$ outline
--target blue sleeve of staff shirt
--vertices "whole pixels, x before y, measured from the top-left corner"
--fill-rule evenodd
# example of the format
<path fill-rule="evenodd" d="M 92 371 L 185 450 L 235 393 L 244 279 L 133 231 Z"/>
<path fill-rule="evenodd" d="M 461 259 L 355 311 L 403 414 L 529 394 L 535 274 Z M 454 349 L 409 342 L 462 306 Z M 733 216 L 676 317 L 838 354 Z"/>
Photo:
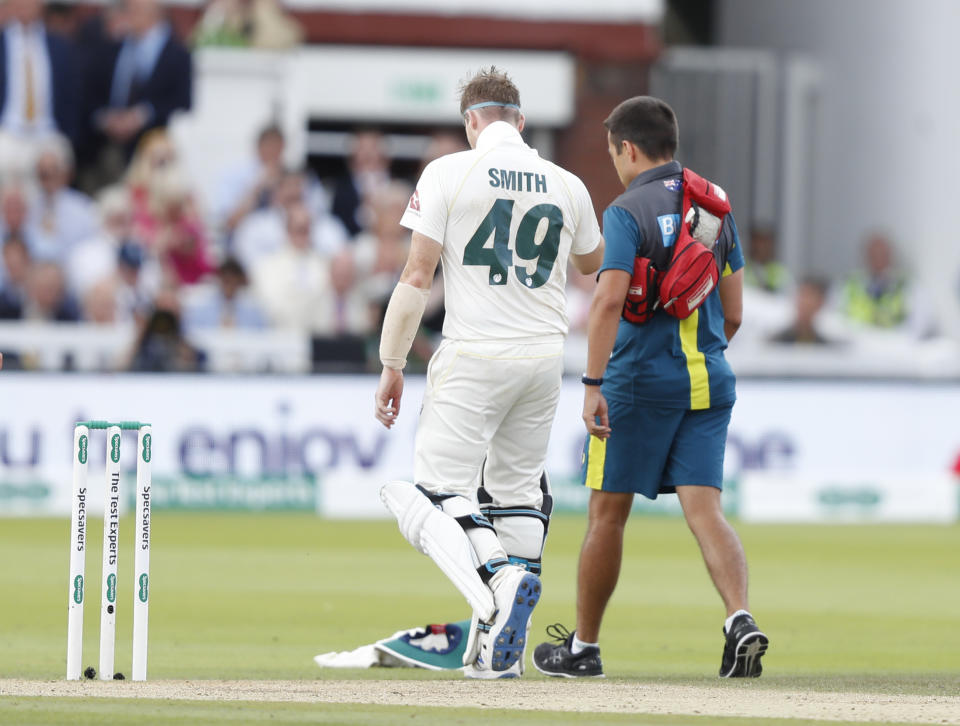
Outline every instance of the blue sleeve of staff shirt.
<path fill-rule="evenodd" d="M 611 206 L 606 209 L 603 215 L 603 233 L 605 244 L 604 258 L 599 272 L 609 269 L 619 269 L 632 274 L 634 270 L 634 262 L 641 239 L 640 233 L 635 218 L 626 209 L 616 206 Z"/>

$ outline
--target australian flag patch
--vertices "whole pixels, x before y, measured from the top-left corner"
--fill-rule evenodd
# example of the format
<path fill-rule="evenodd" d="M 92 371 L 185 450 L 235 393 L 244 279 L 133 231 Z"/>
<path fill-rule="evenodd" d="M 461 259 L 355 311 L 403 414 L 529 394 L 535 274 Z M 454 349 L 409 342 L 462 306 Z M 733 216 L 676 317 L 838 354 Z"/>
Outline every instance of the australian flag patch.
<path fill-rule="evenodd" d="M 663 181 L 663 185 L 669 190 L 673 192 L 677 192 L 681 190 L 682 186 L 682 181 L 679 179 L 668 179 Z"/>

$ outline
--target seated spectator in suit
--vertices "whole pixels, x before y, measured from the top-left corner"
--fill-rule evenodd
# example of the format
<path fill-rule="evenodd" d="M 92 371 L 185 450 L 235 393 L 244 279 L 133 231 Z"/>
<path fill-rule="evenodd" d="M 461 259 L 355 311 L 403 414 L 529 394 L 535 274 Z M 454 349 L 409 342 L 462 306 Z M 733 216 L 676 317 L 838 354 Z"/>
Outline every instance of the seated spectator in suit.
<path fill-rule="evenodd" d="M 881 233 L 872 233 L 867 239 L 863 248 L 863 267 L 850 275 L 841 289 L 841 310 L 851 321 L 872 328 L 903 332 L 918 338 L 930 336 L 935 332 L 936 324 L 932 314 L 930 302 L 919 288 L 912 286 L 906 273 L 896 265 L 894 247 L 888 237 Z"/>
<path fill-rule="evenodd" d="M 369 212 L 366 206 L 374 193 L 390 181 L 390 161 L 387 155 L 384 137 L 379 131 L 357 131 L 353 137 L 347 162 L 348 173 L 337 182 L 334 192 L 331 211 L 341 221 L 351 237 L 355 236 L 362 230 L 368 228 L 370 223 Z"/>
<path fill-rule="evenodd" d="M 15 235 L 7 238 L 2 247 L 2 275 L 0 275 L 0 319 L 18 319 L 22 316 L 23 308 L 27 295 L 27 288 L 32 263 L 27 246 L 23 240 Z"/>
<path fill-rule="evenodd" d="M 94 113 L 92 123 L 101 135 L 101 142 L 124 149 L 126 159 L 130 158 L 143 135 L 152 129 L 165 128 L 174 112 L 189 109 L 192 102 L 192 64 L 189 52 L 176 38 L 157 0 L 123 0 L 124 21 L 127 31 L 114 60 L 108 97 L 103 100 L 104 106 Z"/>
<path fill-rule="evenodd" d="M 826 282 L 817 278 L 810 277 L 801 281 L 797 287 L 795 294 L 795 315 L 794 320 L 789 327 L 772 336 L 771 342 L 797 344 L 827 344 L 831 342 L 818 331 L 816 324 L 816 319 L 826 300 L 828 286 Z"/>
<path fill-rule="evenodd" d="M 776 234 L 773 227 L 765 224 L 755 224 L 750 231 L 744 277 L 744 285 L 774 294 L 786 295 L 792 292 L 793 280 L 788 269 L 777 257 L 777 243 Z"/>
<path fill-rule="evenodd" d="M 248 290 L 248 279 L 243 267 L 235 259 L 227 258 L 218 268 L 216 285 L 201 286 L 190 293 L 183 304 L 183 321 L 185 329 L 189 332 L 199 329 L 219 328 L 224 329 L 262 329 L 267 327 L 267 320 L 257 300 Z"/>
<path fill-rule="evenodd" d="M 287 212 L 294 207 L 305 207 L 311 218 L 311 244 L 323 257 L 330 258 L 341 249 L 347 240 L 347 234 L 340 222 L 317 205 L 311 204 L 307 189 L 306 178 L 302 172 L 284 172 L 274 191 L 270 206 L 250 214 L 237 229 L 232 246 L 233 255 L 237 258 L 252 277 L 256 277 L 256 269 L 262 259 L 283 248 L 287 241 Z"/>
<path fill-rule="evenodd" d="M 50 261 L 41 261 L 32 265 L 27 283 L 21 318 L 25 320 L 44 322 L 77 322 L 80 317 L 79 309 L 74 299 L 67 293 L 63 274 L 59 265 Z"/>
<path fill-rule="evenodd" d="M 73 172 L 73 152 L 65 137 L 57 135 L 48 138 L 40 144 L 35 164 L 35 171 L 39 192 L 31 201 L 29 212 L 30 224 L 34 231 L 33 243 L 37 256 L 65 261 L 72 247 L 81 241 L 96 234 L 98 226 L 94 205 L 90 198 L 68 186 Z"/>
<path fill-rule="evenodd" d="M 42 0 L 5 0 L 7 16 L 0 38 L 0 148 L 0 172 L 22 171 L 28 166 L 34 143 L 57 131 L 72 138 L 76 131 L 76 87 L 77 69 L 70 45 L 65 39 L 46 30 L 42 17 Z"/>

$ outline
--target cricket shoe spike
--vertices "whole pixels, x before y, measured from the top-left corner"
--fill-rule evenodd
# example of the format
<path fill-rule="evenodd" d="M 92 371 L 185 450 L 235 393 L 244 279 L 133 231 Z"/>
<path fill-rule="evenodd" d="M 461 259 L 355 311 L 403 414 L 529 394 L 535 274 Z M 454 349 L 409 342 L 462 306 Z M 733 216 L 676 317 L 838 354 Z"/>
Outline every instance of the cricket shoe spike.
<path fill-rule="evenodd" d="M 752 677 L 759 677 L 762 672 L 761 658 L 768 649 L 769 639 L 758 627 L 750 614 L 744 613 L 734 619 L 729 630 L 724 629 L 725 643 L 719 675 L 723 678 Z"/>
<path fill-rule="evenodd" d="M 507 671 L 524 656 L 530 617 L 543 591 L 539 576 L 515 566 L 508 566 L 498 573 L 493 595 L 497 610 L 490 626 L 489 633 L 480 639 L 480 652 L 477 662 L 482 667 L 487 667 L 497 672 Z"/>
<path fill-rule="evenodd" d="M 492 619 L 496 609 L 493 594 L 477 573 L 476 554 L 462 526 L 453 518 L 434 505 L 426 495 L 410 482 L 392 481 L 384 485 L 380 491 L 381 500 L 396 518 L 402 534 L 415 549 L 431 558 L 464 596 L 471 607 L 484 620 Z"/>

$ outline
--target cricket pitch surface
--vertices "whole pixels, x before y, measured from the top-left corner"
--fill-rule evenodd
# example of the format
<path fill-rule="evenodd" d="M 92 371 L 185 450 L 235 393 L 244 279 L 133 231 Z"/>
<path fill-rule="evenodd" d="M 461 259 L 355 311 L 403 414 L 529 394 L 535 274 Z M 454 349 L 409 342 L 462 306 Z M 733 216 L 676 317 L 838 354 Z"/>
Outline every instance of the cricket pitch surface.
<path fill-rule="evenodd" d="M 960 696 L 931 696 L 743 688 L 729 685 L 699 686 L 592 681 L 479 681 L 341 680 L 290 681 L 184 681 L 164 680 L 139 683 L 87 681 L 74 682 L 0 679 L 0 696 L 128 698 L 222 701 L 333 703 L 608 713 L 665 714 L 706 716 L 789 718 L 868 722 L 875 721 L 948 724 L 960 724 Z"/>

